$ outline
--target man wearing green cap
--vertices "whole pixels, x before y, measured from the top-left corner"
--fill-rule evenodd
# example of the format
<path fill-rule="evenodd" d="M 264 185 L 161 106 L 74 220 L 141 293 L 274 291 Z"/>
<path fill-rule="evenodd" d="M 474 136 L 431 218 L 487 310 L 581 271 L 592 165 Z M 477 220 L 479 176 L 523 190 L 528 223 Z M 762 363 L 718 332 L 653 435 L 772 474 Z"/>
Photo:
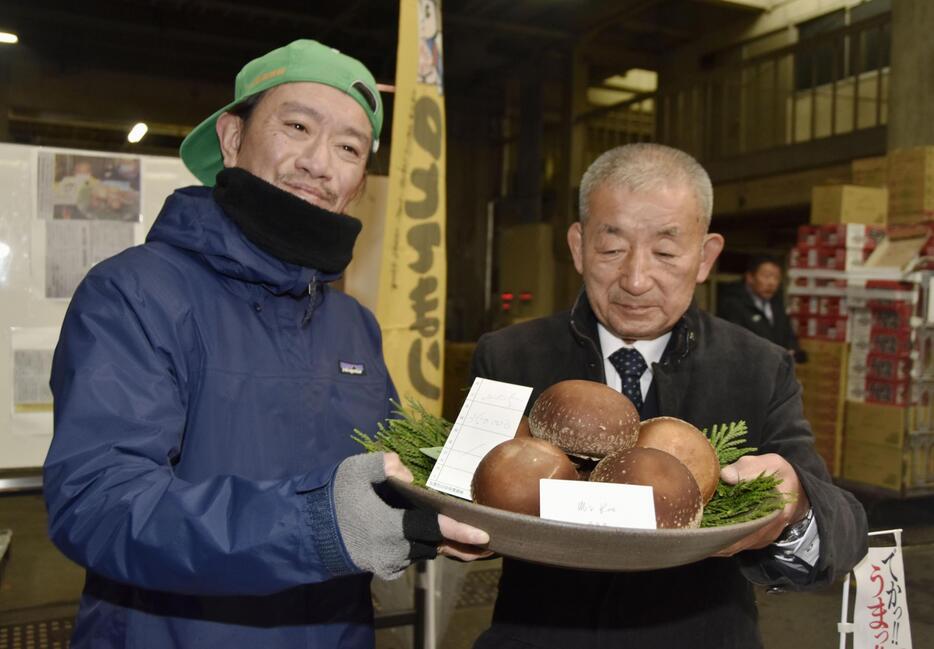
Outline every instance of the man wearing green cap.
<path fill-rule="evenodd" d="M 373 642 L 370 572 L 391 579 L 416 559 L 445 554 L 466 560 L 482 556 L 487 534 L 433 513 L 395 508 L 385 487 L 386 476 L 412 479 L 395 454 L 361 455 L 350 434 L 356 429 L 372 433 L 391 412 L 396 394 L 382 358 L 379 330 L 372 314 L 351 298 L 327 286 L 349 263 L 360 222 L 341 213 L 363 186 L 367 156 L 377 145 L 384 115 L 374 79 L 361 63 L 313 41 L 299 40 L 248 63 L 236 78 L 235 100 L 199 125 L 182 144 L 180 156 L 205 186 L 180 189 L 167 200 L 145 243 L 94 267 L 73 296 L 54 357 L 51 383 L 55 398 L 55 435 L 43 470 L 51 538 L 65 554 L 88 569 L 71 647 L 177 647 L 371 647 Z"/>

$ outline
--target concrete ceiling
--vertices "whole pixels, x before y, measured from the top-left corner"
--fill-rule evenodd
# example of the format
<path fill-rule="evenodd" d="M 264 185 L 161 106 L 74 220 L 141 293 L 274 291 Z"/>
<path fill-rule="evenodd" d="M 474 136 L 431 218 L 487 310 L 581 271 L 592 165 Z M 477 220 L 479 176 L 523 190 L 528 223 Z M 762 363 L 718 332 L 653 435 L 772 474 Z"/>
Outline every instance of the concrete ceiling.
<path fill-rule="evenodd" d="M 145 119 L 156 124 L 147 146 L 151 149 L 173 149 L 182 133 L 231 96 L 233 77 L 246 60 L 298 37 L 315 38 L 364 60 L 380 82 L 393 83 L 399 4 L 393 0 L 268 0 L 254 3 L 229 0 L 101 0 L 81 3 L 70 0 L 5 0 L 0 7 L 0 28 L 18 32 L 21 45 L 0 49 L 0 106 L 0 111 L 9 115 L 6 140 L 67 146 L 94 146 L 93 130 L 101 133 L 100 149 L 115 146 L 106 129 L 119 131 L 126 120 Z M 752 17 L 760 3 L 713 0 L 445 0 L 443 4 L 445 84 L 450 98 L 500 93 L 504 79 L 518 78 L 530 71 L 551 78 L 567 75 L 569 55 L 576 48 L 588 62 L 594 82 L 634 67 L 657 69 L 661 58 L 692 40 L 709 27 Z"/>

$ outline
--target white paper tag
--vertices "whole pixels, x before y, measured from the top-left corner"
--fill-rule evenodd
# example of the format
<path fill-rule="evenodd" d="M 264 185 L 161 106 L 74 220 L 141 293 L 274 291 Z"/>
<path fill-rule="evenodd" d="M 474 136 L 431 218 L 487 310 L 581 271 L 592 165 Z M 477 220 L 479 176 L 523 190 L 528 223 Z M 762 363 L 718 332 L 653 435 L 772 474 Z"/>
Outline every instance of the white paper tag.
<path fill-rule="evenodd" d="M 656 529 L 656 522 L 652 487 L 648 486 L 566 480 L 541 479 L 540 484 L 540 517 L 544 519 L 601 526 L 652 529 Z"/>
<path fill-rule="evenodd" d="M 471 499 L 471 482 L 477 466 L 484 456 L 495 446 L 514 437 L 532 392 L 532 388 L 477 377 L 472 386 L 427 482 L 427 487 L 466 499 Z"/>

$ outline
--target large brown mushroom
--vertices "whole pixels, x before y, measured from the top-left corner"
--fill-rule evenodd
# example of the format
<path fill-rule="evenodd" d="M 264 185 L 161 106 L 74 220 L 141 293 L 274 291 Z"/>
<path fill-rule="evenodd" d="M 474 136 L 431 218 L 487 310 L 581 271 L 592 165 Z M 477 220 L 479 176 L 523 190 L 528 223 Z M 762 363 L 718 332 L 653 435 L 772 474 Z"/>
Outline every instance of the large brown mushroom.
<path fill-rule="evenodd" d="M 529 414 L 529 426 L 533 436 L 554 443 L 569 454 L 581 457 L 599 459 L 612 452 L 633 446 L 638 436 L 639 422 L 638 412 L 628 398 L 602 383 L 580 380 L 566 380 L 550 386 L 538 397 Z"/>
<path fill-rule="evenodd" d="M 654 448 L 669 453 L 679 459 L 691 472 L 700 488 L 702 499 L 705 504 L 713 497 L 719 481 L 720 465 L 716 452 L 707 437 L 693 425 L 680 419 L 672 417 L 657 417 L 642 422 L 636 447 Z"/>
<path fill-rule="evenodd" d="M 597 464 L 590 476 L 590 481 L 652 486 L 657 528 L 690 528 L 699 527 L 703 512 L 703 505 L 699 488 L 690 471 L 673 455 L 656 449 L 637 447 L 611 453 Z"/>
<path fill-rule="evenodd" d="M 517 437 L 496 446 L 483 457 L 474 474 L 472 484 L 472 497 L 475 502 L 500 509 L 536 516 L 540 515 L 540 479 L 576 480 L 578 476 L 575 467 L 560 448 L 545 441 L 528 437 Z"/>

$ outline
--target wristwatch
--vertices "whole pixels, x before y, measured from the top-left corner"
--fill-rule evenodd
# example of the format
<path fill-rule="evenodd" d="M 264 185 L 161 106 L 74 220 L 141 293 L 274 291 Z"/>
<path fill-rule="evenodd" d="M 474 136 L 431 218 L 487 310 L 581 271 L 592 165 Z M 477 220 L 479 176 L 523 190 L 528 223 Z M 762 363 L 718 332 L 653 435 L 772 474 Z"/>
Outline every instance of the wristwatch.
<path fill-rule="evenodd" d="M 809 509 L 804 517 L 799 521 L 791 525 L 787 526 L 779 537 L 774 543 L 778 545 L 788 545 L 797 541 L 803 537 L 807 530 L 813 518 L 813 510 Z"/>

